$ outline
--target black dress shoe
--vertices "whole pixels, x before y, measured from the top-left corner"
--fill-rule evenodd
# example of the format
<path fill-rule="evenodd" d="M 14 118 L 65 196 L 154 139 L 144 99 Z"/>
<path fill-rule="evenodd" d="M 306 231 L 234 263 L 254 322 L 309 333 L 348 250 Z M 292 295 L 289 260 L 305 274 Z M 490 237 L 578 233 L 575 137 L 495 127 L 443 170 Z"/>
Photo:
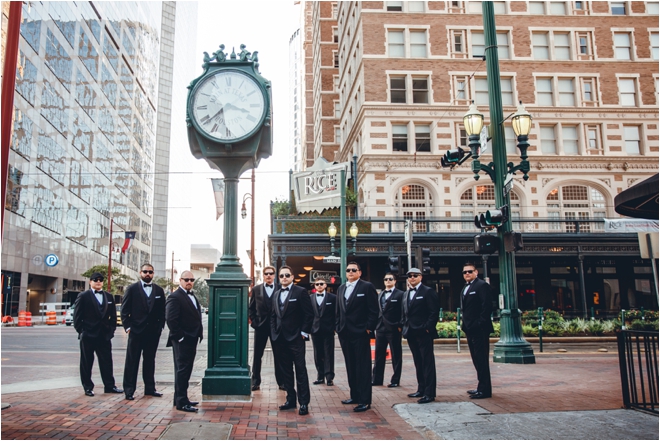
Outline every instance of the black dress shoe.
<path fill-rule="evenodd" d="M 355 404 L 354 400 L 349 398 L 350 399 L 342 400 L 341 403 L 344 404 L 348 405 L 352 404 Z"/>
<path fill-rule="evenodd" d="M 470 395 L 470 397 L 468 398 L 475 399 L 480 399 L 491 398 L 491 395 L 489 394 L 485 394 L 482 392 L 477 392 L 477 393 Z"/>
<path fill-rule="evenodd" d="M 435 401 L 435 399 L 434 397 L 424 396 L 417 401 L 420 404 L 424 404 L 429 403 Z"/>
<path fill-rule="evenodd" d="M 408 394 L 408 397 L 413 398 L 419 398 L 423 396 L 424 395 L 420 392 L 414 392 L 416 393 Z"/>
<path fill-rule="evenodd" d="M 475 394 L 479 392 L 477 389 L 471 389 L 473 390 L 469 390 L 468 389 L 467 394 L 471 395 Z"/>
<path fill-rule="evenodd" d="M 301 405 L 299 411 L 299 415 L 307 415 L 309 413 L 307 405 Z"/>
<path fill-rule="evenodd" d="M 315 385 L 322 384 L 326 381 L 322 379 L 318 379 L 320 380 L 316 380 L 312 383 Z"/>
<path fill-rule="evenodd" d="M 256 391 L 260 389 L 260 386 L 258 385 L 253 385 L 251 388 L 252 391 Z"/>
<path fill-rule="evenodd" d="M 106 389 L 105 388 L 104 393 L 113 393 L 117 394 L 124 393 L 123 389 L 119 389 L 119 388 L 115 386 L 111 389 Z"/>
<path fill-rule="evenodd" d="M 391 383 L 386 386 L 390 388 L 399 387 L 399 384 L 397 383 Z"/>
<path fill-rule="evenodd" d="M 356 412 L 363 412 L 369 409 L 370 409 L 370 404 L 360 404 L 353 409 L 355 413 Z"/>
<path fill-rule="evenodd" d="M 126 400 L 132 400 L 130 401 L 134 400 L 134 396 L 131 394 L 127 394 L 126 396 Z"/>
<path fill-rule="evenodd" d="M 163 395 L 162 393 L 155 391 L 149 393 L 145 393 L 145 396 L 162 397 Z"/>
<path fill-rule="evenodd" d="M 334 384 L 332 380 L 328 380 L 327 382 L 327 386 L 334 386 Z"/>
<path fill-rule="evenodd" d="M 279 410 L 283 410 L 294 409 L 297 407 L 295 402 L 286 401 L 284 404 L 279 406 Z M 302 407 L 301 408 L 302 410 Z"/>
<path fill-rule="evenodd" d="M 94 396 L 94 392 L 91 390 L 85 390 L 85 395 L 88 396 L 92 397 Z"/>
<path fill-rule="evenodd" d="M 189 401 L 188 405 L 193 406 L 195 406 L 199 404 L 199 402 L 195 401 Z"/>
<path fill-rule="evenodd" d="M 178 410 L 186 412 L 198 412 L 198 408 L 191 406 L 193 405 L 187 404 L 181 407 L 177 407 L 177 411 Z"/>
<path fill-rule="evenodd" d="M 280 385 L 279 387 L 279 391 L 280 390 L 286 391 L 286 388 L 282 385 Z"/>
<path fill-rule="evenodd" d="M 372 382 L 371 385 L 374 386 L 383 386 L 383 383 Z"/>

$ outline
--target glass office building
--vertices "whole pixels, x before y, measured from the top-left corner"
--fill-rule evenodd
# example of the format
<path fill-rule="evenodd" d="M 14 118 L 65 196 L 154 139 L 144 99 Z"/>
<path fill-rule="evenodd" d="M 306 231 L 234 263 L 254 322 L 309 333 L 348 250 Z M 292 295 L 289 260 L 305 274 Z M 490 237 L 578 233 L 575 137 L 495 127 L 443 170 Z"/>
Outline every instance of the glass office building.
<path fill-rule="evenodd" d="M 94 265 L 107 264 L 110 249 L 114 265 L 133 280 L 142 262 L 161 261 L 164 269 L 167 208 L 167 186 L 158 186 L 154 176 L 168 176 L 171 105 L 158 104 L 171 101 L 177 8 L 189 8 L 185 17 L 196 22 L 196 3 L 165 2 L 24 2 L 23 6 L 15 89 L 13 135 L 10 153 L 2 257 L 2 315 L 16 315 L 21 309 L 37 314 L 41 302 L 72 302 L 88 283 L 81 274 Z M 135 239 L 127 253 L 120 253 L 127 232 L 135 232 Z M 154 234 L 154 221 L 162 223 Z M 194 23 L 186 23 L 189 29 L 194 29 Z"/>

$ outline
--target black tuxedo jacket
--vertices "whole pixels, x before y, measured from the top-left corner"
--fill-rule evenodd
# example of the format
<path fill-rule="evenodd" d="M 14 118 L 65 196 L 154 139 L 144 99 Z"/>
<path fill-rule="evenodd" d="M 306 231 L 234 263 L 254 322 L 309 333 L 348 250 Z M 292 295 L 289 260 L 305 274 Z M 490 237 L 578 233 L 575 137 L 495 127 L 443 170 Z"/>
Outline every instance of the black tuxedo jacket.
<path fill-rule="evenodd" d="M 402 326 L 402 312 L 404 292 L 396 288 L 393 288 L 392 292 L 385 304 L 384 309 L 382 306 L 382 299 L 385 290 L 381 291 L 378 296 L 378 304 L 380 313 L 377 327 L 376 330 L 393 330 Z"/>
<path fill-rule="evenodd" d="M 373 332 L 377 326 L 379 312 L 378 301 L 378 296 L 375 287 L 369 282 L 359 279 L 347 303 L 344 296 L 346 289 L 346 284 L 342 284 L 339 288 L 337 293 L 336 322 L 336 330 L 338 335 L 343 338 L 353 338 L 365 335 L 367 331 Z"/>
<path fill-rule="evenodd" d="M 126 290 L 122 299 L 121 312 L 122 324 L 125 330 L 130 329 L 131 333 L 140 334 L 148 327 L 152 330 L 157 330 L 159 334 L 165 326 L 165 307 L 166 299 L 164 290 L 153 282 L 151 295 L 148 298 L 142 285 L 142 280 L 129 286 Z"/>
<path fill-rule="evenodd" d="M 310 298 L 314 314 L 314 318 L 311 330 L 311 334 L 331 334 L 335 331 L 336 311 L 336 295 L 331 293 L 325 292 L 325 295 L 320 306 L 317 302 L 316 294 L 312 294 Z"/>
<path fill-rule="evenodd" d="M 461 290 L 461 299 L 463 315 L 463 330 L 467 333 L 473 333 L 481 331 L 491 333 L 494 331 L 491 319 L 492 306 L 491 291 L 490 285 L 481 279 L 477 278 L 471 284 L 466 295 L 462 295 L 465 287 Z"/>
<path fill-rule="evenodd" d="M 430 287 L 420 284 L 416 292 L 411 301 L 408 300 L 409 296 L 409 291 L 405 292 L 403 298 L 403 326 L 402 333 L 405 339 L 427 332 L 435 338 L 438 336 L 436 326 L 439 316 L 439 299 L 437 293 Z"/>
<path fill-rule="evenodd" d="M 75 302 L 73 318 L 73 324 L 80 338 L 101 338 L 105 340 L 109 340 L 113 338 L 117 323 L 117 316 L 116 307 L 113 297 L 110 293 L 103 291 L 103 303 L 100 305 L 92 289 L 89 289 L 79 294 Z"/>
<path fill-rule="evenodd" d="M 265 287 L 265 284 L 260 284 L 253 287 L 249 304 L 249 310 L 250 326 L 254 329 L 263 327 L 270 328 L 270 320 L 272 309 L 272 297 L 280 288 L 279 284 L 275 283 L 273 293 L 270 299 L 267 295 Z"/>
<path fill-rule="evenodd" d="M 194 296 L 198 307 L 196 307 L 183 289 L 179 288 L 167 297 L 166 306 L 166 321 L 169 331 L 167 346 L 171 346 L 172 341 L 179 341 L 182 337 L 184 342 L 197 344 L 197 338 L 201 342 L 203 335 L 203 329 L 200 305 L 198 299 Z"/>
<path fill-rule="evenodd" d="M 290 291 L 283 305 L 282 311 L 279 306 L 280 289 L 274 292 L 271 298 L 272 302 L 272 307 L 270 324 L 271 328 L 271 337 L 273 341 L 277 341 L 280 337 L 288 341 L 292 341 L 297 338 L 302 338 L 301 332 L 310 333 L 314 315 L 312 308 L 310 297 L 305 289 L 295 284 L 289 285 Z"/>

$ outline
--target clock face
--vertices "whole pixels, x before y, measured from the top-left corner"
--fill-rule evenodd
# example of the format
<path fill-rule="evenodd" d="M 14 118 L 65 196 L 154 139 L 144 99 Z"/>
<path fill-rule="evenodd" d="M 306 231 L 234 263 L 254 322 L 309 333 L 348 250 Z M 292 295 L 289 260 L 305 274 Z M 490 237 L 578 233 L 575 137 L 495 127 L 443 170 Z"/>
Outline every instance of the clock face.
<path fill-rule="evenodd" d="M 195 120 L 199 129 L 212 138 L 221 141 L 231 141 L 245 137 L 253 131 L 261 122 L 265 108 L 265 100 L 261 89 L 255 80 L 247 75 L 237 71 L 220 71 L 207 78 L 196 88 L 192 101 L 192 116 Z"/>

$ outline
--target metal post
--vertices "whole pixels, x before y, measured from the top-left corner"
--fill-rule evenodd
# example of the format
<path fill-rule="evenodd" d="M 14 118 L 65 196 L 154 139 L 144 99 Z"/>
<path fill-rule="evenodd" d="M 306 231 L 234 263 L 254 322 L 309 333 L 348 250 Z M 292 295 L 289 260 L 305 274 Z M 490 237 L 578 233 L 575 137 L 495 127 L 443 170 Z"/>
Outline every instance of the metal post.
<path fill-rule="evenodd" d="M 456 317 L 457 321 L 457 352 L 460 353 L 460 344 L 461 324 L 460 326 L 461 320 L 461 311 L 460 307 L 458 308 L 457 309 L 457 313 Z"/>
<path fill-rule="evenodd" d="M 501 329 L 500 340 L 494 345 L 493 362 L 528 364 L 535 363 L 535 359 L 531 345 L 523 337 L 520 313 L 517 303 L 515 269 L 515 253 L 506 251 L 504 243 L 504 235 L 513 229 L 510 215 L 498 230 L 499 246 L 500 292 L 505 296 L 505 305 L 501 312 Z M 498 208 L 510 204 L 510 197 L 509 193 L 504 194 L 504 182 L 506 178 L 507 164 L 506 148 L 504 134 L 499 63 L 497 46 L 494 7 L 492 2 L 482 2 L 488 84 L 488 90 L 490 113 L 490 124 L 493 147 L 493 152 L 495 201 Z"/>
<path fill-rule="evenodd" d="M 354 216 L 355 219 L 359 219 L 359 198 L 358 193 L 357 170 L 357 162 L 358 158 L 357 155 L 353 155 L 353 186 L 356 199 L 355 215 Z"/>
<path fill-rule="evenodd" d="M 582 295 L 582 305 L 584 313 L 583 312 L 583 317 L 586 321 L 588 312 L 587 307 L 587 301 L 586 296 L 587 296 L 585 283 L 584 276 L 584 268 L 583 266 L 584 256 L 580 254 L 578 256 L 578 268 L 580 284 L 580 288 Z"/>
<path fill-rule="evenodd" d="M 109 235 L 109 245 L 108 268 L 108 279 L 107 290 L 110 294 L 111 292 L 111 288 L 112 266 L 112 244 L 113 222 L 113 218 L 111 218 L 111 221 Z"/>
<path fill-rule="evenodd" d="M 626 330 L 625 321 L 625 310 L 622 309 L 621 312 L 621 330 Z"/>
<path fill-rule="evenodd" d="M 251 181 L 252 186 L 251 191 L 252 191 L 251 196 L 251 252 L 250 261 L 251 259 L 250 278 L 251 281 L 250 286 L 250 291 L 255 283 L 254 279 L 255 255 L 255 168 L 252 168 Z"/>
<path fill-rule="evenodd" d="M 340 256 L 341 260 L 340 267 L 340 277 L 342 281 L 346 281 L 347 253 L 346 234 L 346 170 L 342 169 L 340 172 L 340 196 L 341 200 L 340 213 L 340 227 L 338 228 L 340 236 Z"/>
<path fill-rule="evenodd" d="M 171 281 L 170 292 L 173 292 L 174 282 L 173 278 L 174 270 L 174 251 L 172 251 L 172 255 L 171 270 Z"/>
<path fill-rule="evenodd" d="M 542 339 L 543 331 L 543 322 L 544 318 L 543 309 L 544 308 L 540 307 L 538 309 L 538 318 L 539 340 L 540 352 L 543 352 L 543 343 Z"/>

